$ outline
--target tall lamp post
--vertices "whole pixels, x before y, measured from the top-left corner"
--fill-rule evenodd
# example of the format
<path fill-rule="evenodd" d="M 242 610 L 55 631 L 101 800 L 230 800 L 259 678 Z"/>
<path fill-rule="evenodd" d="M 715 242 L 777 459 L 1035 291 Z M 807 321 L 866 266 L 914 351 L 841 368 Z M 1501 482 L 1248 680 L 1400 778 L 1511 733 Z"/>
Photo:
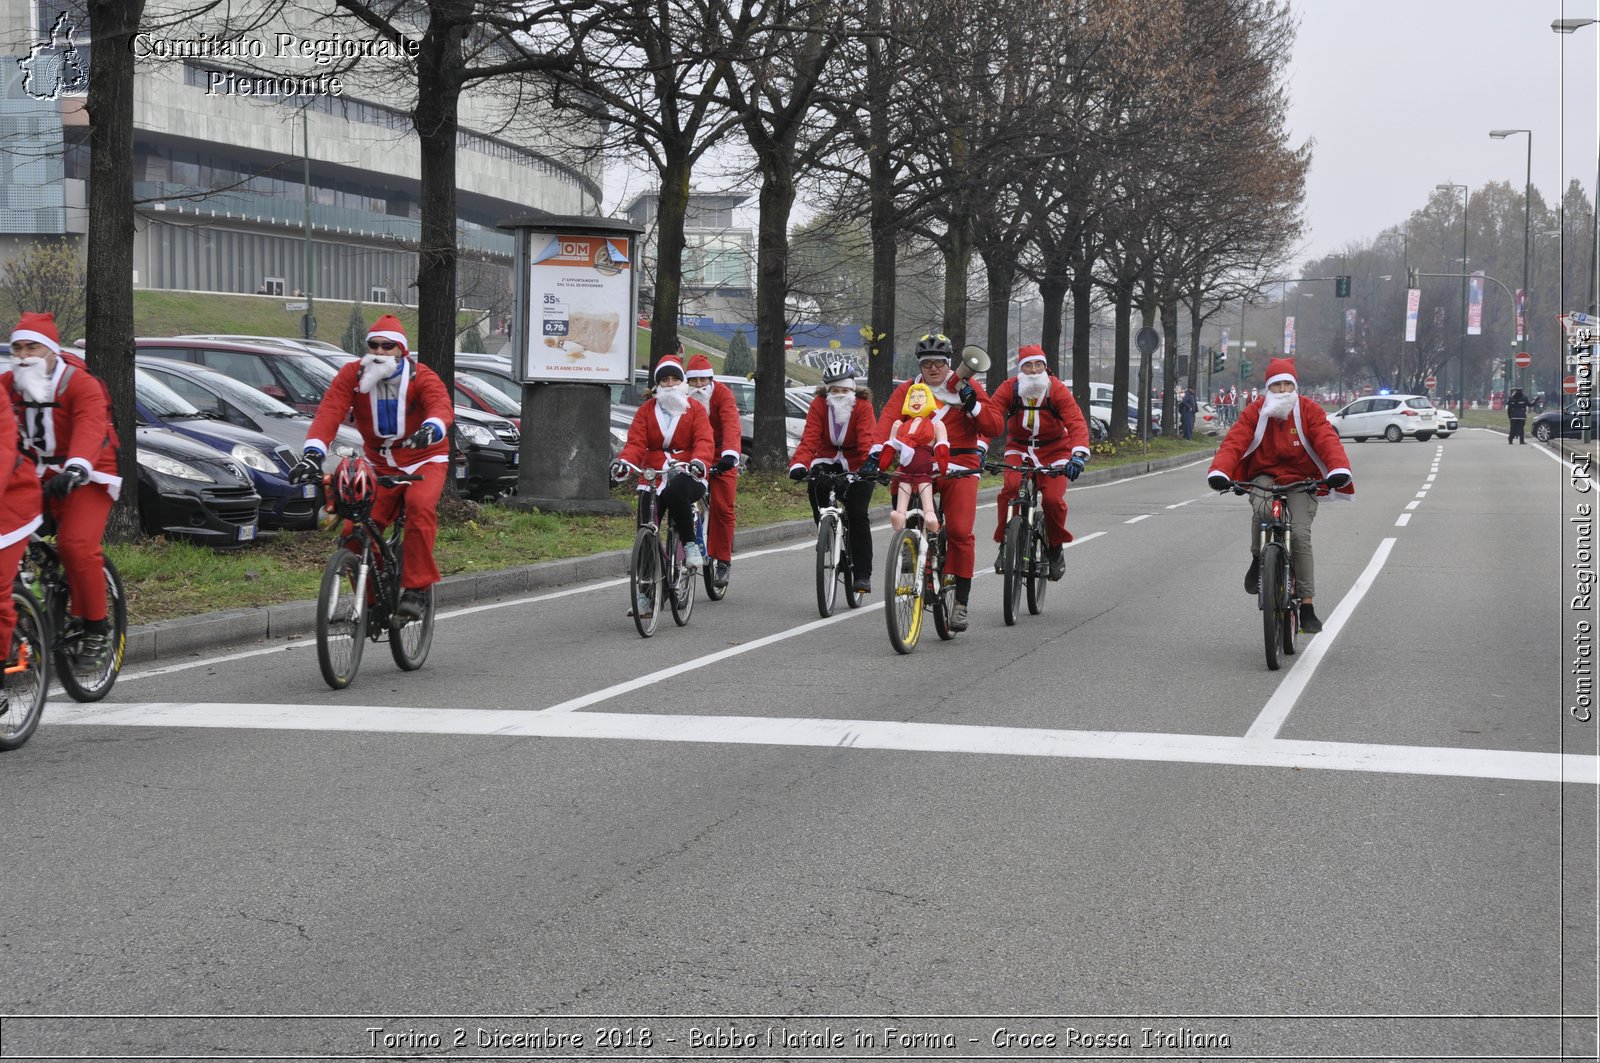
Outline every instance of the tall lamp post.
<path fill-rule="evenodd" d="M 1526 308 L 1529 297 L 1529 272 L 1531 229 L 1531 157 L 1532 134 L 1530 129 L 1497 129 L 1489 131 L 1491 138 L 1502 140 L 1519 133 L 1527 134 L 1527 166 L 1525 180 L 1525 212 L 1523 278 L 1521 300 L 1516 309 L 1516 341 L 1519 345 L 1524 341 L 1523 324 L 1526 318 Z M 1514 373 L 1518 387 L 1524 384 L 1526 373 L 1508 367 L 1508 385 Z"/>
<path fill-rule="evenodd" d="M 1403 271 L 1409 279 L 1409 240 L 1407 229 L 1400 230 L 1386 230 L 1378 235 L 1378 239 L 1399 236 L 1402 240 L 1402 257 Z M 1407 390 L 1404 383 L 1404 365 L 1405 341 L 1402 337 L 1397 369 L 1397 388 L 1403 391 Z"/>
<path fill-rule="evenodd" d="M 1469 188 L 1466 184 L 1443 183 L 1436 186 L 1436 190 L 1449 190 L 1453 195 L 1456 188 L 1462 191 L 1463 217 L 1463 249 L 1462 262 L 1463 284 L 1463 298 L 1461 318 L 1461 339 L 1458 369 L 1458 405 L 1463 418 L 1466 410 L 1465 401 L 1465 353 L 1468 309 L 1467 244 L 1467 210 L 1469 195 Z"/>
<path fill-rule="evenodd" d="M 1600 312 L 1596 299 L 1597 286 L 1600 282 L 1600 151 L 1597 151 L 1596 195 L 1594 201 L 1591 258 L 1588 271 L 1589 292 L 1587 309 L 1592 314 Z M 1551 21 L 1551 31 L 1562 34 L 1571 34 L 1583 27 L 1600 23 L 1600 19 L 1586 18 L 1564 18 Z"/>

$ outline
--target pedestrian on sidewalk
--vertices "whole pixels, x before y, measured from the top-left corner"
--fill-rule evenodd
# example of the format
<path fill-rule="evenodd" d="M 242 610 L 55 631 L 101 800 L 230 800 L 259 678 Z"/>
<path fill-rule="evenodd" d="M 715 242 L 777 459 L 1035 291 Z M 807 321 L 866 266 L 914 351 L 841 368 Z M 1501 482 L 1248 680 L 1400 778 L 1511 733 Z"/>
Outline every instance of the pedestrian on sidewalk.
<path fill-rule="evenodd" d="M 1520 387 L 1513 389 L 1506 403 L 1506 408 L 1509 420 L 1508 445 L 1514 442 L 1527 443 L 1524 432 L 1529 403 Z"/>

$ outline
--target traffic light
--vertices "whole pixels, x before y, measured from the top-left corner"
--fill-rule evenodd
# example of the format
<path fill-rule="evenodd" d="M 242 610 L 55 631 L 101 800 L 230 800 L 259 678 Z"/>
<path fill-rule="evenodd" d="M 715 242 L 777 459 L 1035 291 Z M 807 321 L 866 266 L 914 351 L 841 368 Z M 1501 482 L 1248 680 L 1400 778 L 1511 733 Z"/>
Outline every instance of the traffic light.
<path fill-rule="evenodd" d="M 1336 276 L 1336 297 L 1341 298 L 1346 298 L 1350 296 L 1351 286 L 1351 278 L 1347 275 Z"/>
<path fill-rule="evenodd" d="M 1419 277 L 1419 270 L 1415 267 L 1408 268 L 1408 288 L 1415 289 L 1420 288 Z"/>
<path fill-rule="evenodd" d="M 1215 350 L 1212 355 L 1212 370 L 1213 374 L 1219 374 L 1225 372 L 1227 355 L 1225 350 Z"/>
<path fill-rule="evenodd" d="M 1241 379 L 1248 379 L 1252 369 L 1252 362 L 1248 359 L 1241 359 L 1239 367 L 1241 375 Z"/>

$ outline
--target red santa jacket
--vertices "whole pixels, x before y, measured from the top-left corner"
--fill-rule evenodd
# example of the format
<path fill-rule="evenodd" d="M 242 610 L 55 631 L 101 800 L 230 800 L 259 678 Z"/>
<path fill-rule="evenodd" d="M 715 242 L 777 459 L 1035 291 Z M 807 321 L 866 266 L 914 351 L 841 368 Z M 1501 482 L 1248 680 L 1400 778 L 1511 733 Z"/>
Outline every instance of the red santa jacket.
<path fill-rule="evenodd" d="M 843 423 L 835 422 L 825 392 L 819 391 L 810 403 L 802 436 L 791 459 L 791 468 L 799 467 L 808 468 L 825 463 L 836 463 L 842 460 L 847 471 L 858 469 L 876 444 L 880 442 L 869 393 L 860 388 L 849 418 Z"/>
<path fill-rule="evenodd" d="M 454 419 L 451 395 L 435 372 L 407 357 L 399 385 L 395 419 L 387 431 L 380 430 L 380 385 L 364 396 L 358 389 L 362 366 L 358 359 L 341 366 L 318 408 L 308 433 L 306 447 L 326 454 L 338 427 L 353 410 L 355 424 L 362 436 L 366 455 L 380 473 L 391 468 L 410 474 L 425 464 L 448 461 L 448 439 L 420 448 L 394 445 L 428 423 L 436 425 L 445 438 Z"/>
<path fill-rule="evenodd" d="M 10 470 L 0 478 L 0 548 L 8 547 L 25 538 L 41 524 L 42 496 L 39 477 L 33 464 L 21 449 L 14 412 L 9 404 L 0 403 L 0 470 Z"/>
<path fill-rule="evenodd" d="M 713 433 L 713 446 L 717 456 L 727 455 L 738 459 L 742 448 L 742 427 L 736 400 L 731 389 L 725 384 L 713 381 L 708 416 Z"/>
<path fill-rule="evenodd" d="M 631 423 L 627 439 L 617 459 L 642 469 L 662 469 L 669 458 L 684 462 L 698 460 L 709 467 L 714 461 L 713 430 L 705 408 L 691 398 L 686 412 L 676 418 L 669 418 L 659 409 L 655 398 L 651 397 L 642 404 Z"/>
<path fill-rule="evenodd" d="M 1235 480 L 1249 480 L 1263 474 L 1271 475 L 1274 483 L 1286 483 L 1313 477 L 1326 478 L 1333 473 L 1350 473 L 1349 461 L 1338 435 L 1320 406 L 1306 396 L 1299 396 L 1291 417 L 1279 420 L 1262 415 L 1264 402 L 1259 400 L 1247 405 L 1217 451 L 1210 472 L 1220 472 Z M 1353 495 L 1354 481 L 1337 491 L 1342 495 Z"/>
<path fill-rule="evenodd" d="M 981 409 L 979 429 L 987 438 L 1005 434 L 1006 455 L 1019 457 L 1026 455 L 1040 465 L 1065 464 L 1074 454 L 1089 455 L 1091 438 L 1088 425 L 1074 396 L 1062 381 L 1052 375 L 1048 377 L 1050 385 L 1046 395 L 1038 406 L 1030 408 L 1023 403 L 1017 393 L 1017 377 L 1008 378 Z"/>
<path fill-rule="evenodd" d="M 109 391 L 80 357 L 63 352 L 57 356 L 52 379 L 54 402 L 33 405 L 17 388 L 11 371 L 0 375 L 0 384 L 13 409 L 14 422 L 20 433 L 23 453 L 35 463 L 37 476 L 49 477 L 57 467 L 75 465 L 85 469 L 91 482 L 104 484 L 113 499 L 119 497 L 122 480 L 118 474 L 117 439 L 113 428 Z"/>
<path fill-rule="evenodd" d="M 956 468 L 978 468 L 987 439 L 980 435 L 979 420 L 991 400 L 977 379 L 967 381 L 974 389 L 979 403 L 975 416 L 969 416 L 961 406 L 958 392 L 959 382 L 952 372 L 946 377 L 943 387 L 931 388 L 941 407 L 934 416 L 942 421 L 947 433 L 950 447 L 950 466 Z M 919 375 L 899 385 L 884 406 L 877 423 L 878 440 L 886 440 L 894 423 L 901 418 L 905 395 L 911 385 L 918 382 L 927 383 Z M 882 443 L 874 443 L 874 453 L 881 448 Z"/>

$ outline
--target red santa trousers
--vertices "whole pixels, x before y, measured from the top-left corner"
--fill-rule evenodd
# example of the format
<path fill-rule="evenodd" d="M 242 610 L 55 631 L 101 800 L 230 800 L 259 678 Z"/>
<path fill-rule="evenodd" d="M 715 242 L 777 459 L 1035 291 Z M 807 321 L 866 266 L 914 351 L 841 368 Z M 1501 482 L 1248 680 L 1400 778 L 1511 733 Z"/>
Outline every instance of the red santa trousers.
<path fill-rule="evenodd" d="M 395 488 L 378 487 L 372 515 L 379 528 L 387 528 L 404 502 L 406 528 L 403 544 L 401 583 L 403 589 L 425 589 L 438 582 L 441 575 L 434 558 L 434 546 L 437 528 L 437 508 L 450 468 L 447 462 L 431 462 L 416 469 L 415 474 L 423 479 Z"/>
<path fill-rule="evenodd" d="M 708 525 L 706 532 L 706 551 L 711 560 L 730 562 L 735 528 L 735 505 L 737 489 L 737 471 L 732 470 L 710 477 L 710 509 Z"/>
<path fill-rule="evenodd" d="M 974 570 L 975 554 L 974 525 L 979 483 L 978 476 L 950 480 L 935 478 L 935 490 L 941 495 L 947 536 L 945 574 L 961 578 L 971 578 Z"/>
<path fill-rule="evenodd" d="M 45 508 L 56 524 L 56 547 L 66 573 L 69 589 L 69 613 L 91 622 L 106 620 L 107 607 L 103 557 L 101 546 L 105 527 L 113 501 L 106 486 L 92 482 L 73 489 L 63 498 L 45 498 Z"/>
<path fill-rule="evenodd" d="M 0 659 L 9 659 L 17 618 L 16 610 L 10 594 L 0 595 Z M 6 586 L 10 586 L 17 576 L 21 559 L 28 545 L 28 537 L 24 537 L 9 546 L 0 549 L 0 578 L 7 580 Z"/>
<path fill-rule="evenodd" d="M 1040 476 L 1037 481 L 1039 498 L 1046 517 L 1046 537 L 1051 547 L 1060 546 L 1072 540 L 1066 528 L 1067 505 L 1065 499 L 1067 482 L 1064 478 Z M 1005 530 L 1009 517 L 1009 507 L 1020 491 L 1021 473 L 1007 472 L 1004 476 L 1003 486 L 997 498 L 997 513 L 998 517 L 994 538 L 995 543 L 1003 542 Z"/>

